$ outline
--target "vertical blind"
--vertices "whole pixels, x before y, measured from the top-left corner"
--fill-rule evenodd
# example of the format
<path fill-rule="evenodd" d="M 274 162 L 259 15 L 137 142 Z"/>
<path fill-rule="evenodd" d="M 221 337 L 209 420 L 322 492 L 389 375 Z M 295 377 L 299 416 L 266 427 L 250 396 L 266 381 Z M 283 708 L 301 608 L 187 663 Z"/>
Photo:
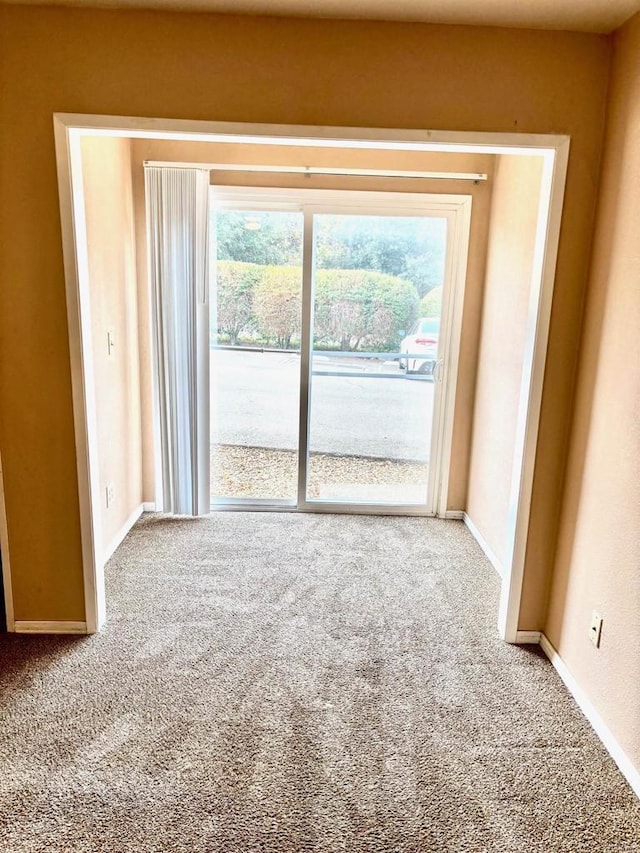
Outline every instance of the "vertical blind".
<path fill-rule="evenodd" d="M 145 166 L 145 179 L 149 269 L 151 292 L 153 368 L 154 379 L 156 508 L 166 513 L 200 515 L 210 512 L 209 461 L 209 350 L 208 262 L 209 170 Z"/>

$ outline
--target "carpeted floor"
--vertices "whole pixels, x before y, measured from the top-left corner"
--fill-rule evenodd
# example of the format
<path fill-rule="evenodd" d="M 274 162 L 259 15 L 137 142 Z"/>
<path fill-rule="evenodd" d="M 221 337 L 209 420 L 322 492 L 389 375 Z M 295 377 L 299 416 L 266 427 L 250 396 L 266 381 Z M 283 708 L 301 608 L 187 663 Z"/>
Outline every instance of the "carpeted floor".
<path fill-rule="evenodd" d="M 640 850 L 640 805 L 538 649 L 508 647 L 495 637 L 498 579 L 462 523 L 403 518 L 227 513 L 200 520 L 172 520 L 152 515 L 139 522 L 108 566 L 109 623 L 102 634 L 88 638 L 0 637 L 0 850 L 9 853 L 236 853 L 365 853 L 557 853 L 629 853 Z"/>

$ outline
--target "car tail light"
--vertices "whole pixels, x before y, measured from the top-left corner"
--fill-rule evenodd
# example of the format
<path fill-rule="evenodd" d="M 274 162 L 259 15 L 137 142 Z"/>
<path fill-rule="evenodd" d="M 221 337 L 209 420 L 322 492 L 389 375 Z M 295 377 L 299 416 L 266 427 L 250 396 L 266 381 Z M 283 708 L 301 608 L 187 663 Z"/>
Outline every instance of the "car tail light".
<path fill-rule="evenodd" d="M 437 339 L 427 338 L 417 338 L 415 342 L 418 345 L 434 345 L 438 343 Z"/>

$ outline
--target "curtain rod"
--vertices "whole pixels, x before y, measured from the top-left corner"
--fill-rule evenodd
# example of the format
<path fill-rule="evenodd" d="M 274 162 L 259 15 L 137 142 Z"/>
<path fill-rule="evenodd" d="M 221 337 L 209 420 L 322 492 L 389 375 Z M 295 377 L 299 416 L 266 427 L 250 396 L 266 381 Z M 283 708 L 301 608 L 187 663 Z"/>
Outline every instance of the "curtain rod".
<path fill-rule="evenodd" d="M 185 168 L 195 168 L 206 169 L 210 171 L 220 171 L 289 174 L 296 174 L 312 176 L 358 177 L 375 177 L 409 179 L 425 179 L 471 181 L 475 183 L 487 181 L 488 177 L 487 173 L 393 170 L 363 169 L 343 167 L 319 167 L 235 164 L 192 163 L 155 161 L 144 161 L 144 167 Z"/>

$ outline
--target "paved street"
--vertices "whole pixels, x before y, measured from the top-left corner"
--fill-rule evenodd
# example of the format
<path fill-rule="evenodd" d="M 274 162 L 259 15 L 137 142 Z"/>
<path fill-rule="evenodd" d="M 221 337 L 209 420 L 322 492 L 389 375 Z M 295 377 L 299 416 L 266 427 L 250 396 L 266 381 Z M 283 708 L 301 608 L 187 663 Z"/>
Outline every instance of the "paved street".
<path fill-rule="evenodd" d="M 311 451 L 333 454 L 367 456 L 397 460 L 428 461 L 431 432 L 434 386 L 432 382 L 405 378 L 395 362 L 388 362 L 323 356 L 314 358 L 314 371 L 348 372 L 357 376 L 313 376 L 310 436 Z M 294 449 L 297 445 L 299 410 L 299 355 L 283 353 L 257 353 L 238 351 L 218 350 L 211 352 L 211 440 L 216 443 L 285 449 Z"/>

